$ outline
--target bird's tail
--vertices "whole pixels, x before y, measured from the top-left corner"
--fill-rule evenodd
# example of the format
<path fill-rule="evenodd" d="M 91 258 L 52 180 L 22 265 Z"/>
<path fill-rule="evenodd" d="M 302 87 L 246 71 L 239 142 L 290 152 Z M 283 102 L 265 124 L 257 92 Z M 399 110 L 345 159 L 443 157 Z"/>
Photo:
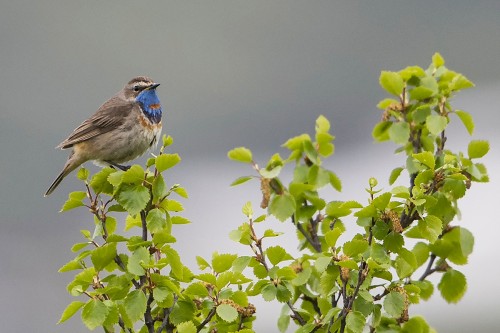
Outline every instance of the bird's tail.
<path fill-rule="evenodd" d="M 45 197 L 51 194 L 57 187 L 67 175 L 79 166 L 84 162 L 77 156 L 72 151 L 72 153 L 69 157 L 62 171 L 50 186 L 44 195 L 44 197 Z"/>

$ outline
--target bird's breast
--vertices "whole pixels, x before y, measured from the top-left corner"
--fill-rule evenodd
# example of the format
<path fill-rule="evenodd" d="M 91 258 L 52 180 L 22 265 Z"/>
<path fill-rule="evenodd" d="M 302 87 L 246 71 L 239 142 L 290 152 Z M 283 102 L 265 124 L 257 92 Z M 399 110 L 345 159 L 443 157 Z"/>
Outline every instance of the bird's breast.
<path fill-rule="evenodd" d="M 144 138 L 149 144 L 151 146 L 157 143 L 161 134 L 162 126 L 161 119 L 157 122 L 153 122 L 147 117 L 142 113 L 138 117 L 138 122 L 142 130 L 142 134 Z"/>

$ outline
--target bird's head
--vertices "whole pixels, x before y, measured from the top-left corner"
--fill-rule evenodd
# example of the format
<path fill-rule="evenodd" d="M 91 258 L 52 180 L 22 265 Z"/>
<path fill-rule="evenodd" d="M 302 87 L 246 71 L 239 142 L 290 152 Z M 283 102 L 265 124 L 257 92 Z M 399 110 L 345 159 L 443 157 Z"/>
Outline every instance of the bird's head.
<path fill-rule="evenodd" d="M 158 123 L 161 121 L 162 111 L 160 101 L 156 93 L 156 88 L 160 85 L 149 78 L 144 76 L 140 76 L 130 80 L 124 88 L 125 98 L 128 100 L 134 101 L 140 105 L 141 109 L 147 118 L 154 123 Z"/>
<path fill-rule="evenodd" d="M 151 92 L 148 94 L 156 95 L 155 90 L 160 84 L 156 83 L 148 77 L 144 76 L 138 76 L 129 81 L 124 88 L 125 98 L 135 100 L 141 95 L 149 91 Z"/>

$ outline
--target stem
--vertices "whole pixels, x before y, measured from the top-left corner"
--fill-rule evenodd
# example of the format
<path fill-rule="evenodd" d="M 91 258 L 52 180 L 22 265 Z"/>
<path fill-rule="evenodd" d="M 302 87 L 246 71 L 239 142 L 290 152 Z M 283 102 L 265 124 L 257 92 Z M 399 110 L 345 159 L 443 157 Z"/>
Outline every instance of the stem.
<path fill-rule="evenodd" d="M 144 210 L 140 212 L 141 219 L 142 223 L 142 239 L 145 241 L 147 241 L 148 235 L 147 225 L 146 218 L 146 211 Z"/>
<path fill-rule="evenodd" d="M 154 300 L 152 291 L 150 293 L 148 298 L 146 310 L 144 314 L 144 318 L 145 324 L 148 329 L 148 332 L 150 333 L 154 333 L 154 319 L 152 318 L 151 311 L 151 305 Z"/>
<path fill-rule="evenodd" d="M 419 281 L 423 281 L 430 275 L 436 271 L 435 267 L 434 270 L 432 267 L 436 258 L 436 256 L 435 254 L 431 254 L 428 264 L 425 271 L 419 279 Z"/>
<path fill-rule="evenodd" d="M 164 317 L 161 326 L 157 329 L 156 333 L 160 333 L 166 328 L 169 323 L 169 316 L 178 299 L 178 295 L 174 295 L 174 301 L 172 307 L 165 309 L 164 310 Z M 171 328 L 170 331 L 172 331 Z M 167 331 L 168 333 L 168 330 Z"/>
<path fill-rule="evenodd" d="M 295 221 L 295 218 L 292 214 L 291 218 L 292 222 L 305 238 L 306 238 L 307 242 L 311 244 L 315 251 L 319 253 L 322 252 L 321 246 L 319 242 L 319 239 L 317 242 L 313 241 L 313 239 L 306 231 L 300 223 Z M 317 240 L 317 236 L 316 234 L 316 238 Z"/>
<path fill-rule="evenodd" d="M 197 328 L 197 332 L 200 332 L 207 323 L 210 322 L 211 318 L 215 315 L 216 311 L 216 307 L 214 306 L 210 311 L 208 315 L 203 321 L 203 322 L 198 325 Z"/>

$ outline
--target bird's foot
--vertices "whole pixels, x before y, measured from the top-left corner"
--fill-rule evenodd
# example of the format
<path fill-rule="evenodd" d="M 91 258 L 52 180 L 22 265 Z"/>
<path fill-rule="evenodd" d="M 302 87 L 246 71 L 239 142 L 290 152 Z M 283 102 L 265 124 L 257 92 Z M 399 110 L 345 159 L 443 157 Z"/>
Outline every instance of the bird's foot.
<path fill-rule="evenodd" d="M 106 163 L 111 164 L 109 165 L 113 168 L 116 168 L 121 170 L 123 171 L 127 171 L 132 166 L 127 166 L 118 164 L 110 161 L 106 161 Z"/>

